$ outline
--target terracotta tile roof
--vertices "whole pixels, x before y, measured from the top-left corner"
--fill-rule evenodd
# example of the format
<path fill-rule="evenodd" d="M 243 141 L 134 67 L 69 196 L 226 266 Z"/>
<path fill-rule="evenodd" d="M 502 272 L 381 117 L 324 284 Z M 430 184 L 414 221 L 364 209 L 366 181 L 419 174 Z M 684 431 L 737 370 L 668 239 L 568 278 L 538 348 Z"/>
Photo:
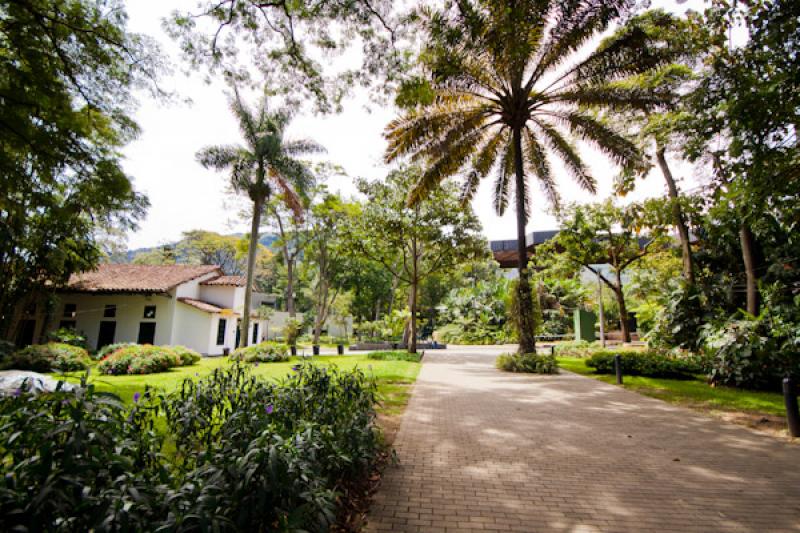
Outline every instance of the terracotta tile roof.
<path fill-rule="evenodd" d="M 210 313 L 220 313 L 225 310 L 225 309 L 211 303 L 200 300 L 184 297 L 180 297 L 176 299 L 180 302 L 205 312 Z M 233 315 L 239 316 L 239 313 L 234 312 Z"/>
<path fill-rule="evenodd" d="M 181 284 L 211 273 L 221 274 L 220 267 L 213 265 L 143 265 L 121 264 L 102 264 L 96 270 L 72 275 L 64 290 L 79 292 L 132 292 L 151 293 L 166 292 Z"/>
<path fill-rule="evenodd" d="M 244 287 L 246 284 L 246 276 L 230 275 L 223 275 L 216 278 L 209 280 L 201 282 L 201 285 L 212 286 L 235 286 Z"/>

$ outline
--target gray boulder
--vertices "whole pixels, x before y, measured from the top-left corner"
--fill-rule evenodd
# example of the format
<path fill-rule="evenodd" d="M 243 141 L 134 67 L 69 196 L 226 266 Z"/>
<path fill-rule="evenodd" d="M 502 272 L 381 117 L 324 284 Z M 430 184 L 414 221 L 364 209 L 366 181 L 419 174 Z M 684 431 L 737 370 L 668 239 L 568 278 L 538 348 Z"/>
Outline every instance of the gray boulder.
<path fill-rule="evenodd" d="M 28 393 L 39 394 L 43 392 L 51 392 L 56 390 L 58 381 L 46 375 L 30 371 L 10 370 L 5 371 L 0 371 L 0 395 L 4 396 L 16 394 L 23 386 Z M 70 391 L 74 389 L 74 386 L 67 383 L 62 383 L 61 390 Z"/>

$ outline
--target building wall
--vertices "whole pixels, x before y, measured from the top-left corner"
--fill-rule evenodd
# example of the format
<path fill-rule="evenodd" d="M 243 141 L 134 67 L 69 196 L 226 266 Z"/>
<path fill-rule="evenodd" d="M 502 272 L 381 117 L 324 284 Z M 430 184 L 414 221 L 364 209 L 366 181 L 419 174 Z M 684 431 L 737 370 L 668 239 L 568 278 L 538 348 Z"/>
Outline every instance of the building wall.
<path fill-rule="evenodd" d="M 235 309 L 236 305 L 236 294 L 235 287 L 229 286 L 199 286 L 199 296 L 195 296 L 195 298 L 205 301 L 226 309 Z"/>
<path fill-rule="evenodd" d="M 216 315 L 204 312 L 182 303 L 178 302 L 175 309 L 173 344 L 186 346 L 204 355 L 214 355 L 217 351 L 215 346 L 216 328 Z M 212 324 L 213 326 L 213 339 L 212 336 Z"/>
<path fill-rule="evenodd" d="M 212 272 L 190 281 L 183 283 L 177 287 L 174 291 L 177 297 L 185 297 L 197 299 L 200 299 L 200 294 L 202 289 L 207 288 L 200 285 L 201 282 L 218 277 L 218 272 Z"/>
<path fill-rule="evenodd" d="M 85 335 L 90 348 L 94 350 L 97 346 L 98 335 L 101 321 L 116 321 L 114 342 L 137 342 L 140 322 L 155 322 L 155 344 L 172 344 L 172 333 L 175 299 L 162 295 L 136 295 L 120 294 L 98 295 L 79 293 L 61 293 L 60 302 L 48 326 L 49 330 L 57 329 L 62 321 L 74 320 L 76 330 Z M 64 317 L 64 308 L 68 303 L 77 305 L 75 318 Z M 103 318 L 105 305 L 116 305 L 116 316 L 112 318 Z M 156 319 L 144 319 L 145 306 L 156 306 Z"/>

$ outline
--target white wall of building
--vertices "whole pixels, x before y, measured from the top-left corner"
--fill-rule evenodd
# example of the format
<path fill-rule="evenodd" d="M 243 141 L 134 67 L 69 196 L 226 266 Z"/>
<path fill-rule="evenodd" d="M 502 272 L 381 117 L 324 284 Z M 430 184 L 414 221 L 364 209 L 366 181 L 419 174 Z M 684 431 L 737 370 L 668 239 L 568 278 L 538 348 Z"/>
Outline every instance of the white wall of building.
<path fill-rule="evenodd" d="M 60 297 L 60 301 L 50 322 L 49 329 L 57 329 L 63 321 L 74 321 L 76 330 L 85 335 L 90 348 L 96 350 L 100 325 L 103 320 L 116 322 L 114 342 L 137 342 L 140 322 L 155 322 L 155 344 L 172 344 L 172 330 L 175 299 L 162 295 L 142 295 L 120 294 L 97 295 L 81 293 L 62 293 Z M 63 315 L 66 304 L 76 304 L 76 313 L 74 319 Z M 156 306 L 156 319 L 144 318 L 145 306 Z M 103 316 L 106 305 L 116 305 L 116 316 L 112 318 Z"/>
<path fill-rule="evenodd" d="M 186 304 L 178 302 L 175 309 L 175 316 L 173 330 L 173 344 L 185 346 L 205 355 L 217 353 L 214 346 L 216 329 L 213 329 L 214 334 L 212 339 L 212 327 L 216 325 L 215 315 L 201 311 Z"/>

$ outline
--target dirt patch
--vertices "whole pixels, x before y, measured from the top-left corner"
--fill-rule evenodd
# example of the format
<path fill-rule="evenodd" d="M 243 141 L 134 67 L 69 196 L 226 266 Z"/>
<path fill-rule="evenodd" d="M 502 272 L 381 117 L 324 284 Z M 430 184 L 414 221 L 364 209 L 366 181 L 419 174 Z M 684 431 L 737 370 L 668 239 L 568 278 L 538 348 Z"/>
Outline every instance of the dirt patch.
<path fill-rule="evenodd" d="M 786 418 L 779 416 L 756 413 L 723 411 L 707 408 L 702 410 L 715 417 L 725 421 L 745 426 L 774 436 L 783 438 L 800 443 L 800 439 L 793 439 L 789 437 Z"/>
<path fill-rule="evenodd" d="M 402 414 L 378 414 L 377 418 L 377 422 L 383 433 L 384 441 L 387 446 L 391 446 L 393 443 L 399 430 L 402 418 Z"/>

